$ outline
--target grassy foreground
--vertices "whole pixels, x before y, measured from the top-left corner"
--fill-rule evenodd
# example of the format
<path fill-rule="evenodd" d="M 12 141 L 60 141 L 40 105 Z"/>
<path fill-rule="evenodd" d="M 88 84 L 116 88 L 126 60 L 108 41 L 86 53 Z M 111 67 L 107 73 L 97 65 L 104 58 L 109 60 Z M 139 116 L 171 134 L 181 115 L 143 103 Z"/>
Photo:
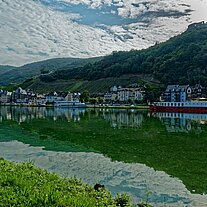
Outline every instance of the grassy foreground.
<path fill-rule="evenodd" d="M 61 178 L 55 174 L 49 173 L 45 170 L 36 167 L 31 163 L 14 163 L 0 159 L 0 207 L 15 206 L 28 207 L 32 206 L 39 207 L 47 206 L 64 207 L 102 207 L 106 206 L 110 207 L 121 206 L 132 206 L 127 195 L 118 195 L 113 199 L 111 193 L 107 190 L 103 188 L 99 189 L 98 191 L 88 185 L 85 184 L 75 178 L 67 179 Z M 140 206 L 146 206 L 141 204 Z"/>

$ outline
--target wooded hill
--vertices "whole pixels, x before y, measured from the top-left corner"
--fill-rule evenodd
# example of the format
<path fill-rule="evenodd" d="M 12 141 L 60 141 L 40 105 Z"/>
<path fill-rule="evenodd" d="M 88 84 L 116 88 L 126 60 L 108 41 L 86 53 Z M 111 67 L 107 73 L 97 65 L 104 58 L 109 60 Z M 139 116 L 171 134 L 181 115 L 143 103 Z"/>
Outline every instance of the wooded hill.
<path fill-rule="evenodd" d="M 76 68 L 78 69 L 57 71 L 50 76 L 56 79 L 77 79 L 96 80 L 101 78 L 114 77 L 118 77 L 125 74 L 148 74 L 152 75 L 162 83 L 167 84 L 173 84 L 177 83 L 182 84 L 194 84 L 199 82 L 203 85 L 207 85 L 207 35 L 207 24 L 202 23 L 191 25 L 187 30 L 187 31 L 173 38 L 166 42 L 141 51 L 119 52 L 115 52 L 111 55 L 104 58 L 100 61 L 93 64 L 88 64 L 82 67 Z M 43 75 L 40 80 L 46 81 L 50 81 L 49 77 Z"/>
<path fill-rule="evenodd" d="M 129 83 L 144 83 L 157 84 L 159 83 L 165 87 L 168 84 L 189 84 L 193 85 L 200 82 L 203 86 L 207 86 L 207 24 L 203 22 L 190 25 L 185 32 L 163 43 L 157 44 L 154 46 L 140 51 L 134 50 L 127 52 L 113 52 L 113 54 L 104 57 L 100 60 L 92 63 L 88 63 L 83 66 L 72 68 L 64 67 L 64 70 L 57 70 L 54 72 L 47 74 L 43 74 L 37 78 L 28 80 L 21 85 L 26 88 L 37 89 L 39 87 L 44 88 L 48 91 L 62 88 L 62 90 L 81 91 L 87 89 L 91 92 L 102 92 L 107 90 L 111 86 L 115 84 L 118 85 L 126 85 Z M 127 79 L 128 76 L 128 81 L 120 81 L 123 79 Z M 99 85 L 101 82 L 102 86 Z"/>
<path fill-rule="evenodd" d="M 90 58 L 86 59 L 76 58 L 57 58 L 41 61 L 28 64 L 18 67 L 6 66 L 0 66 L 0 85 L 6 85 L 12 83 L 19 83 L 35 76 L 39 76 L 42 74 L 49 73 L 53 72 L 57 70 L 69 69 L 79 67 L 84 65 L 88 63 L 91 63 L 97 61 L 101 59 L 101 57 L 96 57 L 98 58 Z"/>

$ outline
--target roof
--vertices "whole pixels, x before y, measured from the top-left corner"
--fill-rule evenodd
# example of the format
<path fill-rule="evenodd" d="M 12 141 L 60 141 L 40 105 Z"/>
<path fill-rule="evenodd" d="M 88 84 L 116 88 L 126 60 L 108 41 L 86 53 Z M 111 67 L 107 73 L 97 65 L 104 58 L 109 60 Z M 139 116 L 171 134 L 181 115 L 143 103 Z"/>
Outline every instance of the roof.
<path fill-rule="evenodd" d="M 179 85 L 168 85 L 166 89 L 166 91 L 169 91 L 179 87 Z"/>
<path fill-rule="evenodd" d="M 51 92 L 47 94 L 46 95 L 46 96 L 50 96 L 61 97 L 66 97 L 68 93 L 62 92 Z"/>
<path fill-rule="evenodd" d="M 20 87 L 18 87 L 15 91 L 15 93 L 24 94 L 26 95 L 27 94 L 26 90 L 24 90 Z"/>
<path fill-rule="evenodd" d="M 186 89 L 190 86 L 188 85 L 168 85 L 166 89 L 166 91 L 177 91 L 177 92 L 181 90 L 188 90 Z"/>

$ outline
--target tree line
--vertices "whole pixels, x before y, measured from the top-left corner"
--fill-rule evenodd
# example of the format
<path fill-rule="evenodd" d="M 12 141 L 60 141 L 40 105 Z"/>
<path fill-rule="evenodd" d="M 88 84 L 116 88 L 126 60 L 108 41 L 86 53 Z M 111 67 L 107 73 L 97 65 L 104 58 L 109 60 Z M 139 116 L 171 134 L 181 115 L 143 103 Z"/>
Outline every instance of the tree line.
<path fill-rule="evenodd" d="M 199 82 L 204 86 L 207 86 L 207 28 L 206 24 L 204 24 L 199 27 L 194 26 L 190 27 L 184 33 L 172 38 L 166 42 L 152 46 L 152 47 L 138 51 L 136 50 L 132 50 L 128 52 L 115 52 L 94 63 L 89 63 L 81 67 L 74 68 L 55 71 L 54 73 L 41 75 L 40 79 L 45 82 L 50 82 L 60 79 L 68 80 L 72 79 L 95 80 L 110 77 L 118 77 L 125 74 L 147 74 L 151 75 L 165 85 L 170 84 L 189 84 L 193 85 Z"/>

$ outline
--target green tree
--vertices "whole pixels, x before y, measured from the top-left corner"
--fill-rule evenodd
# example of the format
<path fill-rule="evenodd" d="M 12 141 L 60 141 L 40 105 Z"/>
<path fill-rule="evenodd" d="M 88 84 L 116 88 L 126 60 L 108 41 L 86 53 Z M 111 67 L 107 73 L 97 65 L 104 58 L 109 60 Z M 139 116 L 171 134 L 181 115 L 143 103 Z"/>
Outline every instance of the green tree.
<path fill-rule="evenodd" d="M 90 100 L 89 100 L 92 105 L 93 103 L 94 107 L 95 105 L 98 101 L 97 98 L 90 98 Z"/>
<path fill-rule="evenodd" d="M 89 100 L 89 92 L 86 90 L 82 92 L 80 96 L 80 101 L 83 102 L 88 102 Z"/>

